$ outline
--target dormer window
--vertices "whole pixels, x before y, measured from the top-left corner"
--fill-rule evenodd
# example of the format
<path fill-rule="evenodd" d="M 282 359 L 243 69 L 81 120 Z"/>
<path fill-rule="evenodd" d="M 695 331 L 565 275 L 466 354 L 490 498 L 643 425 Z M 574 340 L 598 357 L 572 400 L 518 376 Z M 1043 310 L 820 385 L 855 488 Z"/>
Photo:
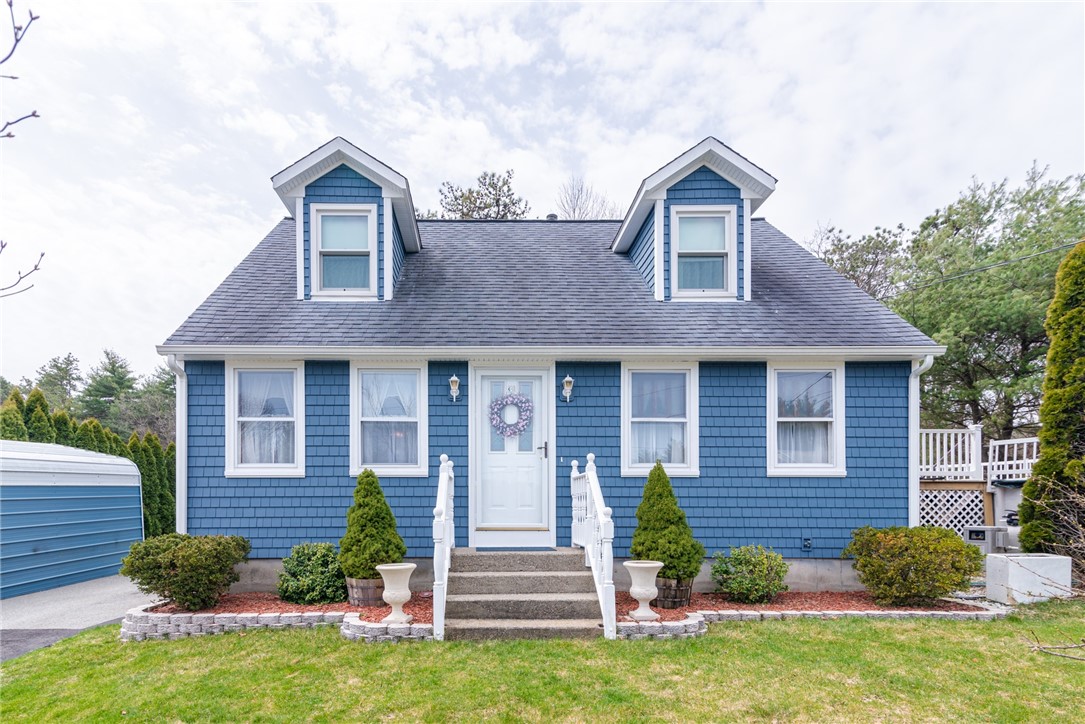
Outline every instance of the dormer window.
<path fill-rule="evenodd" d="M 671 251 L 672 297 L 678 299 L 735 298 L 737 283 L 737 255 L 735 251 L 737 236 L 737 208 L 733 206 L 671 206 Z"/>
<path fill-rule="evenodd" d="M 377 284 L 377 210 L 375 205 L 312 204 L 310 210 L 312 217 L 314 296 L 376 296 Z"/>

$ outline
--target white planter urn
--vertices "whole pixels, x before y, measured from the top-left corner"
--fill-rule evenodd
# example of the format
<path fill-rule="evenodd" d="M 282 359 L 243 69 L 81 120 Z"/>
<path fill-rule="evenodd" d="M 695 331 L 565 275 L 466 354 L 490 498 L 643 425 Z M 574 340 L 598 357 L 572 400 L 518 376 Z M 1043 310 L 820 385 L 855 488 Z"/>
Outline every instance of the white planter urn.
<path fill-rule="evenodd" d="M 413 617 L 405 613 L 402 607 L 411 597 L 409 582 L 411 576 L 416 567 L 414 563 L 379 564 L 376 568 L 384 581 L 383 600 L 392 607 L 392 611 L 389 615 L 382 619 L 382 623 L 410 623 Z"/>
<path fill-rule="evenodd" d="M 655 581 L 657 574 L 664 564 L 657 561 L 634 560 L 622 562 L 631 576 L 630 595 L 639 602 L 639 607 L 629 614 L 635 621 L 653 621 L 660 618 L 659 614 L 653 612 L 649 606 L 649 602 L 657 596 Z"/>

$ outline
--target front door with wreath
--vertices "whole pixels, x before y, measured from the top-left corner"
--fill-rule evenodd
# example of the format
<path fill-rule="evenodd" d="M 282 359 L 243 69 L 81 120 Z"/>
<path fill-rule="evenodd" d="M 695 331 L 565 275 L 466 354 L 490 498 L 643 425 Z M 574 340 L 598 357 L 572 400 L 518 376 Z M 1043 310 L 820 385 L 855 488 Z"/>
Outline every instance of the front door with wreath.
<path fill-rule="evenodd" d="M 482 373 L 475 389 L 483 392 L 477 398 L 474 413 L 478 418 L 476 442 L 478 469 L 475 504 L 475 546 L 553 546 L 550 473 L 551 468 L 548 413 L 549 395 L 543 388 L 549 377 L 544 371 L 524 371 L 513 373 Z"/>

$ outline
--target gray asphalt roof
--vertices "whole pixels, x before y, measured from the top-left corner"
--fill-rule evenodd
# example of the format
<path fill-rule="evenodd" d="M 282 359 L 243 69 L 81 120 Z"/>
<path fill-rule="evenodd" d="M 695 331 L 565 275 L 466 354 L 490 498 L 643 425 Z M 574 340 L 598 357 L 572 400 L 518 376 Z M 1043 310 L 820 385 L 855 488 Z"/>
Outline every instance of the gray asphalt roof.
<path fill-rule="evenodd" d="M 166 345 L 472 346 L 597 345 L 618 346 L 858 346 L 935 345 L 930 339 L 843 278 L 764 220 L 753 219 L 752 301 L 737 303 L 658 303 L 629 259 L 608 250 L 621 222 L 501 221 L 419 221 L 423 250 L 408 256 L 392 302 L 358 302 L 296 301 L 295 222 L 290 218 L 282 220 L 167 341 Z"/>

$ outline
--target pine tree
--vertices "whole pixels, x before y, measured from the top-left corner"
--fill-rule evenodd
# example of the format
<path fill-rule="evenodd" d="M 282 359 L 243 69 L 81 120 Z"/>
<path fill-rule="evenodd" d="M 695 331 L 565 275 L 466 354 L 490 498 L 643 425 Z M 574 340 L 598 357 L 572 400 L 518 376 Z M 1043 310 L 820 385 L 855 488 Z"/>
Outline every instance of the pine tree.
<path fill-rule="evenodd" d="M 62 409 L 55 412 L 52 416 L 53 427 L 56 432 L 56 443 L 61 445 L 74 446 L 77 427 L 66 411 Z"/>
<path fill-rule="evenodd" d="M 130 367 L 129 362 L 112 350 L 105 349 L 103 363 L 92 369 L 87 378 L 87 383 L 79 398 L 82 414 L 88 417 L 107 419 L 110 411 L 116 402 L 135 388 L 137 380 Z"/>
<path fill-rule="evenodd" d="M 1045 325 L 1050 341 L 1043 385 L 1043 400 L 1040 407 L 1040 456 L 1033 468 L 1033 476 L 1024 487 L 1024 500 L 1020 508 L 1022 527 L 1020 538 L 1022 549 L 1029 553 L 1047 551 L 1050 543 L 1054 542 L 1054 529 L 1049 513 L 1034 504 L 1038 501 L 1046 501 L 1052 482 L 1072 489 L 1085 480 L 1085 243 L 1079 243 L 1064 258 L 1057 273 L 1054 297 L 1048 309 Z"/>
<path fill-rule="evenodd" d="M 56 433 L 49 416 L 39 407 L 34 407 L 29 424 L 27 427 L 28 438 L 30 442 L 50 443 L 54 443 L 56 439 Z"/>
<path fill-rule="evenodd" d="M 5 402 L 10 402 L 15 405 L 18 412 L 23 419 L 25 427 L 25 402 L 20 390 L 19 387 L 13 387 L 8 397 Z"/>
<path fill-rule="evenodd" d="M 9 398 L 0 408 L 0 439 L 20 441 L 28 441 L 28 431 L 24 422 L 23 417 L 16 403 Z"/>
<path fill-rule="evenodd" d="M 366 469 L 358 476 L 353 505 L 348 509 L 346 533 L 340 542 L 339 561 L 346 577 L 360 579 L 374 579 L 380 577 L 375 567 L 384 564 L 401 562 L 406 553 L 406 546 L 397 531 L 396 520 L 384 496 L 377 476 L 372 470 Z"/>
<path fill-rule="evenodd" d="M 650 472 L 644 489 L 642 501 L 636 511 L 638 523 L 633 535 L 630 553 L 632 558 L 640 560 L 653 560 L 663 562 L 664 566 L 658 574 L 660 578 L 687 580 L 694 578 L 700 571 L 705 555 L 703 544 L 696 540 L 674 493 L 669 479 L 661 463 L 657 462 Z"/>

